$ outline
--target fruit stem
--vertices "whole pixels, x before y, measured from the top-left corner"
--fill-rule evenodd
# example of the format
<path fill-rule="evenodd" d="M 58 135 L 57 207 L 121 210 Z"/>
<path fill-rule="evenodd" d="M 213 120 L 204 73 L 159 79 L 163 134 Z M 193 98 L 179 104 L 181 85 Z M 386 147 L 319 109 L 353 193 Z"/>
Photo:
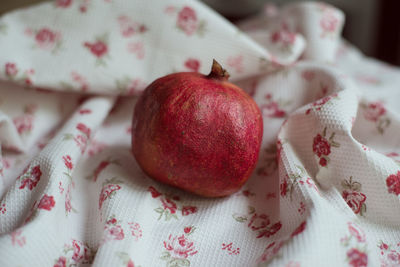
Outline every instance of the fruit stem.
<path fill-rule="evenodd" d="M 227 81 L 230 76 L 228 72 L 214 59 L 213 60 L 211 71 L 208 75 L 207 78 L 214 79 L 222 81 Z"/>

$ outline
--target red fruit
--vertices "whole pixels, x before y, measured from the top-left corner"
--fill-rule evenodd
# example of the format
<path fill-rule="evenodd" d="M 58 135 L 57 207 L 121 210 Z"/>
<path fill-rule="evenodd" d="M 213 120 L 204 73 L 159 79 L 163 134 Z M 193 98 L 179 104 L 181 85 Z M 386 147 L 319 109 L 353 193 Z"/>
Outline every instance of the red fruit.
<path fill-rule="evenodd" d="M 133 153 L 142 169 L 151 177 L 157 180 L 203 196 L 212 197 L 226 196 L 239 190 L 251 174 L 256 164 L 262 139 L 263 128 L 262 117 L 258 107 L 251 97 L 238 87 L 227 81 L 229 74 L 214 60 L 211 72 L 208 76 L 193 72 L 174 73 L 157 79 L 147 87 L 139 99 L 136 106 L 133 119 L 132 146 Z"/>

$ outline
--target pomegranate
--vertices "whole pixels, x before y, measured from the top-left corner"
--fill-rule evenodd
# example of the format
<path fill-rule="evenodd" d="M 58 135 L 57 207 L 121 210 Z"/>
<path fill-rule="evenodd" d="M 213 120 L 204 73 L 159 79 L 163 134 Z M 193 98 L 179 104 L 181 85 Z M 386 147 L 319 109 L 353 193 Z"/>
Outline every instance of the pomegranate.
<path fill-rule="evenodd" d="M 262 117 L 259 109 L 254 100 L 241 89 L 228 81 L 229 74 L 214 60 L 210 74 L 206 76 L 196 72 L 183 72 L 171 74 L 157 79 L 146 88 L 136 104 L 133 120 L 132 133 L 132 147 L 133 153 L 138 163 L 146 174 L 156 180 L 202 196 L 211 197 L 219 197 L 231 194 L 240 189 L 250 176 L 256 164 L 262 139 L 263 130 Z"/>

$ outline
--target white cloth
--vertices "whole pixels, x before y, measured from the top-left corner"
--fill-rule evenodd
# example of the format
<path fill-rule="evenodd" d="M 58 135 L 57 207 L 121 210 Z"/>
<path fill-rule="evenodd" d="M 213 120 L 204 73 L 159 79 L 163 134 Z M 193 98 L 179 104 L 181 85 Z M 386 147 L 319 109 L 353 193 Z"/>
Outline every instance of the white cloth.
<path fill-rule="evenodd" d="M 8 13 L 0 18 L 0 140 L 1 144 L 0 187 L 0 266 L 70 266 L 90 264 L 97 266 L 245 266 L 265 265 L 293 267 L 309 266 L 400 266 L 400 141 L 399 92 L 400 74 L 398 69 L 366 57 L 339 38 L 345 17 L 341 11 L 321 3 L 299 3 L 278 9 L 270 6 L 262 15 L 234 26 L 200 2 L 177 0 L 130 1 L 126 0 L 57 0 Z M 160 76 L 177 71 L 197 71 L 208 73 L 214 57 L 231 73 L 231 79 L 252 95 L 263 112 L 264 134 L 258 165 L 251 178 L 239 192 L 226 198 L 204 199 L 154 181 L 142 173 L 130 151 L 131 120 L 136 98 L 148 83 Z"/>

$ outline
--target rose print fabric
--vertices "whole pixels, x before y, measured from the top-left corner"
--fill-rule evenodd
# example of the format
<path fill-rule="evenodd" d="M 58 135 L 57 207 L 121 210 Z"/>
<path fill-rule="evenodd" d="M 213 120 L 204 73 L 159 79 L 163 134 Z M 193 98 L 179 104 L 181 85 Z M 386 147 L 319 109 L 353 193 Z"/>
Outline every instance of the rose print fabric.
<path fill-rule="evenodd" d="M 167 0 L 136 1 L 114 0 L 57 0 L 2 15 L 0 21 L 0 266 L 253 266 L 281 266 L 290 267 L 313 266 L 400 266 L 400 146 L 399 69 L 366 57 L 340 37 L 344 21 L 344 12 L 323 3 L 297 3 L 278 8 L 270 5 L 257 16 L 234 26 L 199 1 Z M 208 74 L 213 57 L 231 73 L 231 78 L 254 98 L 263 114 L 264 132 L 258 163 L 249 181 L 236 194 L 220 199 L 205 199 L 153 181 L 142 172 L 131 153 L 132 113 L 138 97 L 147 85 L 156 78 L 176 71 L 194 71 Z"/>

